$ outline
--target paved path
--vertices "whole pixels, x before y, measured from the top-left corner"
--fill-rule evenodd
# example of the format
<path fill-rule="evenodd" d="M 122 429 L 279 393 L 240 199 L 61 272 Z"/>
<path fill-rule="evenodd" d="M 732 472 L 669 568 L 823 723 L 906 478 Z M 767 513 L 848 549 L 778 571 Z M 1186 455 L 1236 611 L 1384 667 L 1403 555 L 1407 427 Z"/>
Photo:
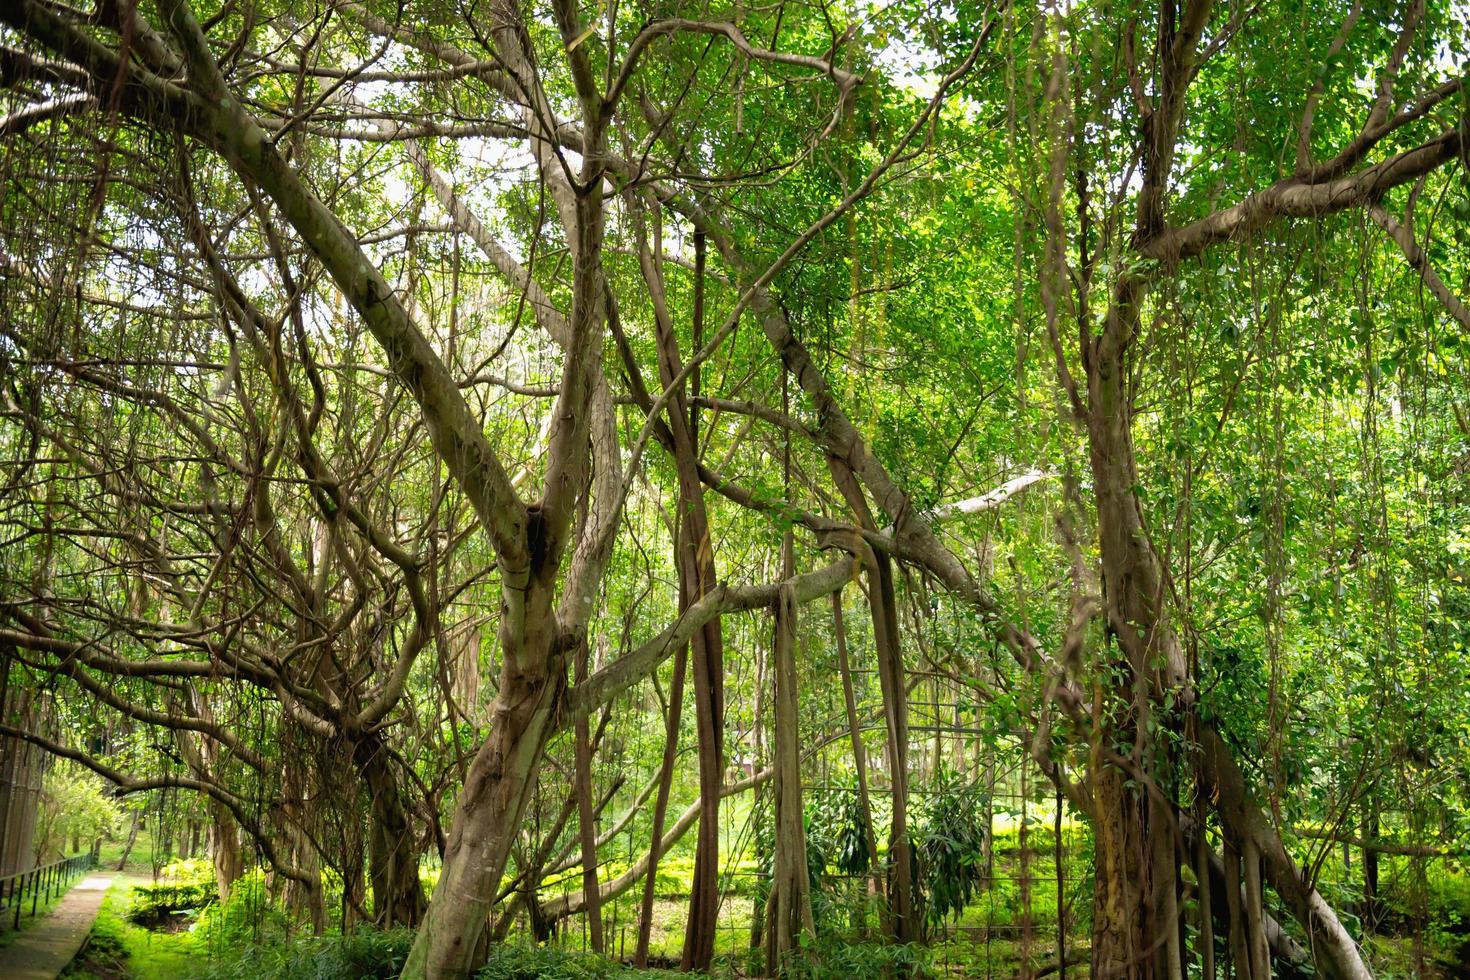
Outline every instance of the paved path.
<path fill-rule="evenodd" d="M 96 916 L 114 876 L 109 873 L 97 873 L 85 877 L 68 892 L 50 913 L 22 931 L 9 946 L 0 949 L 0 976 L 10 980 L 54 980 L 74 957 L 89 934 Z"/>

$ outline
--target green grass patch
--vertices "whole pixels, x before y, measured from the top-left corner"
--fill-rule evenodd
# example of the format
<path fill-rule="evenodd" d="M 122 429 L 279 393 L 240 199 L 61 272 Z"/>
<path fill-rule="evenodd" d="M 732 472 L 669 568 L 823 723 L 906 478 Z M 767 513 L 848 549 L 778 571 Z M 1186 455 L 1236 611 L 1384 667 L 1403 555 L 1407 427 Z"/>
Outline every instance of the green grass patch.
<path fill-rule="evenodd" d="M 413 932 L 404 929 L 380 930 L 363 927 L 346 934 L 317 937 L 281 937 L 272 942 L 245 944 L 214 959 L 201 971 L 192 975 L 202 980 L 338 980 L 392 980 L 401 970 L 412 944 Z"/>
<path fill-rule="evenodd" d="M 135 887 L 150 885 L 149 879 L 132 876 L 118 876 L 105 897 L 87 944 L 74 967 L 73 977 L 124 978 L 135 980 L 178 980 L 191 975 L 196 966 L 197 951 L 193 936 L 186 931 L 168 932 L 150 930 L 128 921 Z"/>
<path fill-rule="evenodd" d="M 677 975 L 663 970 L 638 970 L 590 953 L 571 952 L 554 948 L 505 945 L 493 950 L 489 960 L 476 975 L 477 980 L 643 980 L 647 978 L 669 978 Z"/>

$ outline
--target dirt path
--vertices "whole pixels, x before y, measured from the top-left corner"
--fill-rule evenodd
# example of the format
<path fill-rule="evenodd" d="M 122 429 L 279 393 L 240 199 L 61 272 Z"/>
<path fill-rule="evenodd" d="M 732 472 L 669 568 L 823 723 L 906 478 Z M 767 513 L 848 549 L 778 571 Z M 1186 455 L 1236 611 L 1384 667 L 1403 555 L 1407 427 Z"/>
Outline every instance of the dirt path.
<path fill-rule="evenodd" d="M 110 873 L 93 873 L 72 888 L 49 914 L 25 930 L 7 947 L 0 949 L 0 976 L 12 980 L 54 980 L 74 957 L 88 935 L 114 875 Z"/>

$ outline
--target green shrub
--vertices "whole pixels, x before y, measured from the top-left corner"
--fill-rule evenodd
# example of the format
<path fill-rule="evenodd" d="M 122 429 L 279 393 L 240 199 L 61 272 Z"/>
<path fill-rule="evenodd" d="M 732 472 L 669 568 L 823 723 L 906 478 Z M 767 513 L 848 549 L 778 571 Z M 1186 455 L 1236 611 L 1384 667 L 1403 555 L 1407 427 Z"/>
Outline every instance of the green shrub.
<path fill-rule="evenodd" d="M 167 883 L 135 886 L 127 915 L 129 921 L 145 925 L 159 922 L 172 915 L 203 908 L 217 901 L 218 897 L 215 881 L 203 882 Z"/>
<path fill-rule="evenodd" d="M 1427 877 L 1428 891 L 1428 906 L 1432 925 L 1448 933 L 1459 934 L 1470 933 L 1470 874 L 1445 865 L 1436 869 Z"/>
<path fill-rule="evenodd" d="M 216 878 L 212 864 L 208 860 L 192 859 L 172 863 L 163 867 L 158 884 L 133 886 L 131 902 L 125 916 L 129 921 L 143 925 L 155 925 L 174 915 L 201 909 L 218 901 Z"/>
<path fill-rule="evenodd" d="M 552 948 L 505 945 L 494 949 L 488 961 L 476 975 L 477 980 L 641 980 L 645 978 L 667 978 L 675 975 L 666 971 L 634 969 L 590 953 L 576 953 Z"/>
<path fill-rule="evenodd" d="M 195 935 L 203 946 L 216 956 L 226 956 L 250 944 L 274 945 L 290 934 L 288 915 L 270 899 L 266 891 L 264 874 L 256 869 L 235 881 L 227 901 L 205 907 L 200 913 Z"/>
<path fill-rule="evenodd" d="M 782 964 L 779 973 L 781 980 L 891 980 L 895 977 L 904 977 L 916 980 L 933 977 L 932 954 L 928 948 L 915 944 L 904 945 L 868 943 L 850 944 L 837 941 L 819 941 L 792 955 Z"/>
<path fill-rule="evenodd" d="M 132 924 L 126 918 L 132 887 L 124 882 L 117 882 L 109 890 L 99 911 L 88 944 L 85 965 L 107 978 L 127 977 L 133 980 L 177 980 L 194 975 L 199 958 L 193 934 L 188 932 L 160 932 Z"/>
<path fill-rule="evenodd" d="M 203 858 L 192 858 L 175 861 L 162 867 L 159 877 L 163 881 L 178 884 L 193 884 L 214 883 L 216 879 L 214 866 L 210 860 Z"/>
<path fill-rule="evenodd" d="M 961 776 L 943 768 L 940 773 L 937 790 L 928 803 L 922 827 L 913 840 L 915 898 L 924 911 L 927 922 L 932 928 L 950 917 L 959 917 L 985 881 L 985 846 L 990 833 L 984 817 L 989 795 L 978 783 L 968 785 Z"/>
<path fill-rule="evenodd" d="M 235 953 L 217 959 L 201 976 L 201 980 L 392 980 L 401 970 L 413 942 L 413 933 L 407 929 L 384 930 L 362 927 L 345 935 L 318 937 L 279 938 L 271 942 L 242 945 Z"/>

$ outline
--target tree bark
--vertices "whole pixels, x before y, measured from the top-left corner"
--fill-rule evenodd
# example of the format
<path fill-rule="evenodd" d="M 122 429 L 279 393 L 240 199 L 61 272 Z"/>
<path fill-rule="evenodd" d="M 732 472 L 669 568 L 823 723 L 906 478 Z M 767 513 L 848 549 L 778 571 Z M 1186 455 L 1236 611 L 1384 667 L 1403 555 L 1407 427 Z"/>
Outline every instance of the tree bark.
<path fill-rule="evenodd" d="M 416 927 L 423 916 L 426 900 L 419 874 L 419 854 L 413 839 L 413 828 L 401 788 L 380 738 L 375 734 L 354 740 L 353 756 L 363 777 L 369 799 L 369 873 L 373 894 L 373 912 L 375 924 L 383 929 L 397 926 Z"/>
<path fill-rule="evenodd" d="M 142 818 L 142 811 L 135 808 L 132 812 L 129 832 L 122 853 L 115 870 L 120 871 L 125 870 L 127 862 L 138 837 Z"/>
<path fill-rule="evenodd" d="M 1336 980 L 1371 980 L 1371 974 L 1363 961 L 1357 945 L 1319 893 L 1303 877 L 1259 806 L 1251 797 L 1244 776 L 1229 749 L 1214 730 L 1201 725 L 1201 788 L 1215 803 L 1216 810 L 1227 831 L 1241 840 L 1253 840 L 1260 856 L 1264 880 L 1269 883 L 1307 933 L 1313 958 L 1319 972 Z"/>
<path fill-rule="evenodd" d="M 648 867 L 641 903 L 634 965 L 642 970 L 647 966 L 657 886 L 657 870 L 661 851 L 658 845 L 662 840 L 671 789 L 674 767 L 677 757 L 688 650 L 686 646 L 681 648 L 675 659 L 669 693 L 665 729 L 665 743 L 652 822 Z"/>
<path fill-rule="evenodd" d="M 884 706 L 891 789 L 888 890 L 890 923 L 893 937 L 904 944 L 918 939 L 918 922 L 914 914 L 912 894 L 912 856 L 907 827 L 907 800 L 909 724 L 906 681 L 898 630 L 896 597 L 890 556 L 862 541 L 857 545 L 862 553 L 873 627 L 877 665 Z M 845 461 L 829 455 L 829 465 L 838 486 L 862 529 L 876 531 L 876 522 L 854 474 Z"/>
<path fill-rule="evenodd" d="M 493 708 L 494 726 L 471 765 L 448 836 L 442 872 L 416 942 L 403 971 L 403 977 L 459 978 L 472 972 L 479 939 L 484 930 L 492 902 L 537 779 L 539 764 L 566 681 L 564 668 L 548 656 L 537 665 L 537 657 L 514 657 L 508 653 Z"/>
<path fill-rule="evenodd" d="M 774 706 L 775 830 L 772 884 L 767 906 L 768 926 L 766 932 L 767 976 L 779 976 L 792 954 L 800 949 L 801 934 L 814 935 L 802 797 L 797 670 L 795 654 L 797 621 L 797 607 L 792 586 L 786 583 L 780 590 L 774 612 Z M 788 529 L 783 540 L 783 578 L 789 581 L 794 574 L 792 533 Z"/>
<path fill-rule="evenodd" d="M 1369 812 L 1364 819 L 1363 838 L 1365 845 L 1362 849 L 1363 887 L 1363 918 L 1369 925 L 1376 923 L 1378 915 L 1379 873 L 1379 850 L 1369 845 L 1378 838 L 1379 824 L 1377 803 L 1375 798 L 1369 802 Z"/>
<path fill-rule="evenodd" d="M 35 863 L 33 848 L 35 831 L 46 772 L 51 758 L 45 751 L 18 738 L 6 736 L 0 739 L 0 877 L 31 869 Z M 9 687 L 9 656 L 0 658 L 0 682 L 7 686 L 0 696 L 0 720 L 29 731 L 39 731 L 47 707 L 33 691 Z"/>
<path fill-rule="evenodd" d="M 875 890 L 881 879 L 879 875 L 880 858 L 876 841 L 868 782 L 866 749 L 864 745 L 857 711 L 855 692 L 848 654 L 846 632 L 842 609 L 843 590 L 832 593 L 833 628 L 839 667 L 842 682 L 847 723 L 855 770 L 860 815 L 864 825 L 864 841 L 868 856 L 870 886 Z"/>
<path fill-rule="evenodd" d="M 698 754 L 701 812 L 681 969 L 707 971 L 713 959 L 719 898 L 719 804 L 725 768 L 724 750 L 723 629 L 718 616 L 695 633 L 691 644 Z M 679 487 L 679 563 L 681 612 L 708 595 L 717 581 L 708 517 L 699 472 L 697 432 L 690 427 L 693 419 L 682 388 L 674 390 L 666 415 Z M 684 368 L 655 255 L 662 254 L 656 225 L 652 243 L 638 201 L 630 199 L 630 210 L 638 236 L 640 266 L 653 305 L 660 381 L 667 390 Z M 693 333 L 699 334 L 703 325 L 695 323 Z M 657 217 L 657 207 L 648 209 Z"/>
<path fill-rule="evenodd" d="M 583 890 L 588 899 L 585 911 L 591 948 L 599 955 L 604 952 L 601 906 L 598 888 L 597 836 L 591 769 L 592 750 L 588 715 L 582 714 L 574 722 L 574 760 L 580 847 L 581 851 Z M 585 682 L 588 676 L 590 651 L 585 639 L 579 645 L 576 656 L 575 678 L 578 683 Z"/>
<path fill-rule="evenodd" d="M 1163 716 L 1157 704 L 1163 689 L 1184 679 L 1182 654 L 1162 615 L 1162 575 L 1144 530 L 1136 495 L 1138 479 L 1131 436 L 1132 417 L 1126 355 L 1136 330 L 1136 308 L 1131 299 L 1113 308 L 1089 360 L 1087 433 L 1096 507 L 1107 625 L 1116 652 L 1110 673 L 1117 679 L 1106 687 L 1094 738 L 1109 746 L 1128 746 L 1134 771 L 1127 771 L 1113 761 L 1094 756 L 1093 813 L 1096 822 L 1095 885 L 1092 968 L 1093 976 L 1170 977 L 1168 936 L 1177 932 L 1177 921 L 1160 916 L 1172 906 L 1159 900 L 1173 885 L 1180 856 L 1155 845 L 1155 835 L 1170 835 L 1170 816 L 1149 792 L 1162 793 L 1169 782 L 1168 740 L 1153 738 L 1154 726 L 1177 726 L 1177 718 Z"/>
<path fill-rule="evenodd" d="M 209 799 L 205 803 L 209 818 L 209 848 L 216 879 L 217 892 L 221 903 L 226 902 L 236 881 L 242 876 L 244 869 L 244 858 L 241 846 L 239 830 L 233 815 L 220 801 Z"/>

